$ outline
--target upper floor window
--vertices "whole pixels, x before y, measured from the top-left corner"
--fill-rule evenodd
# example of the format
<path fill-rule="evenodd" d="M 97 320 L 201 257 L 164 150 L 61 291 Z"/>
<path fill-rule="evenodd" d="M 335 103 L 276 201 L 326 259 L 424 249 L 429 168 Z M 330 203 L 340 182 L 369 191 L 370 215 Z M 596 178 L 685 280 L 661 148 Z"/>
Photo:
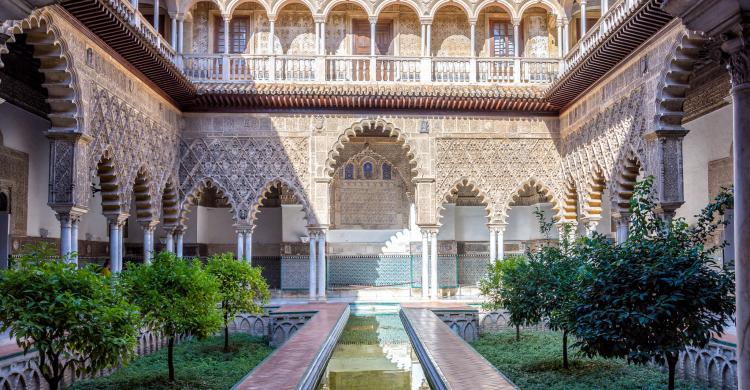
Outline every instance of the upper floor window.
<path fill-rule="evenodd" d="M 353 180 L 354 178 L 354 168 L 353 164 L 347 164 L 344 169 L 344 179 L 347 180 Z"/>
<path fill-rule="evenodd" d="M 494 20 L 490 20 L 490 36 L 492 44 L 492 55 L 496 57 L 506 57 L 515 56 L 514 40 L 513 33 L 513 26 L 509 21 Z"/>
<path fill-rule="evenodd" d="M 382 167 L 382 179 L 385 180 L 391 180 L 392 174 L 391 165 L 387 163 L 384 163 Z"/>
<path fill-rule="evenodd" d="M 229 53 L 244 53 L 248 42 L 250 19 L 246 16 L 235 16 L 230 20 L 229 27 Z M 224 32 L 225 24 L 223 19 L 218 15 L 215 19 L 215 42 L 214 47 L 216 53 L 224 53 Z"/>
<path fill-rule="evenodd" d="M 367 162 L 363 164 L 363 174 L 364 178 L 368 179 L 372 179 L 373 175 L 373 165 L 371 162 Z"/>

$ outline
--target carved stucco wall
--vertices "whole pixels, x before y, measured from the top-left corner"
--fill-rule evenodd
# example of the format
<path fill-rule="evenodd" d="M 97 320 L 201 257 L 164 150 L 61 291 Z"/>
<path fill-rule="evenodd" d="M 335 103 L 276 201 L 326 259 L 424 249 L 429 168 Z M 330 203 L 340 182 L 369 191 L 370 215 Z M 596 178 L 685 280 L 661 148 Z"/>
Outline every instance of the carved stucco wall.
<path fill-rule="evenodd" d="M 56 193 L 70 193 L 72 187 L 72 196 L 64 203 L 86 208 L 91 198 L 90 188 L 97 164 L 103 154 L 107 153 L 112 158 L 116 170 L 120 208 L 125 214 L 129 211 L 135 177 L 140 168 L 145 169 L 150 181 L 148 192 L 152 200 L 151 210 L 158 216 L 161 204 L 161 192 L 168 179 L 176 180 L 176 155 L 178 125 L 180 113 L 170 102 L 160 96 L 122 65 L 114 61 L 108 53 L 78 31 L 78 27 L 71 24 L 54 8 L 36 10 L 33 17 L 43 16 L 50 24 L 63 48 L 64 55 L 75 76 L 77 95 L 83 118 L 79 118 L 77 132 L 85 137 L 67 137 L 64 132 L 51 141 L 51 192 Z"/>
<path fill-rule="evenodd" d="M 465 57 L 470 55 L 469 49 L 470 45 L 470 27 L 467 15 L 464 11 L 455 6 L 447 6 L 440 9 L 433 21 L 431 44 L 431 52 L 433 56 L 447 57 L 451 56 L 460 57 Z"/>
<path fill-rule="evenodd" d="M 507 207 L 523 183 L 533 181 L 544 189 L 556 204 L 562 196 L 562 180 L 557 139 L 559 132 L 556 118 L 394 116 L 366 117 L 356 115 L 264 114 L 186 114 L 181 172 L 182 202 L 205 180 L 210 180 L 220 187 L 233 206 L 235 218 L 239 223 L 253 222 L 247 219 L 267 182 L 280 179 L 292 190 L 306 207 L 308 223 L 329 224 L 330 193 L 331 179 L 341 159 L 348 158 L 347 143 L 361 132 L 381 131 L 391 135 L 402 145 L 381 152 L 405 175 L 411 169 L 413 192 L 418 211 L 418 222 L 435 225 L 442 200 L 458 181 L 468 178 L 490 194 L 490 203 L 495 210 L 494 220 L 504 220 Z"/>
<path fill-rule="evenodd" d="M 637 159 L 644 174 L 656 177 L 655 196 L 663 196 L 659 192 L 681 193 L 681 178 L 677 179 L 673 173 L 681 167 L 672 164 L 681 164 L 681 141 L 661 140 L 654 136 L 655 124 L 657 87 L 662 78 L 670 54 L 674 49 L 675 43 L 684 31 L 678 24 L 673 26 L 620 66 L 560 115 L 563 157 L 563 173 L 566 179 L 573 182 L 578 193 L 579 202 L 585 203 L 591 195 L 589 191 L 598 174 L 602 174 L 611 195 L 611 202 L 616 203 L 619 199 L 621 189 L 616 185 L 624 171 L 627 157 Z"/>

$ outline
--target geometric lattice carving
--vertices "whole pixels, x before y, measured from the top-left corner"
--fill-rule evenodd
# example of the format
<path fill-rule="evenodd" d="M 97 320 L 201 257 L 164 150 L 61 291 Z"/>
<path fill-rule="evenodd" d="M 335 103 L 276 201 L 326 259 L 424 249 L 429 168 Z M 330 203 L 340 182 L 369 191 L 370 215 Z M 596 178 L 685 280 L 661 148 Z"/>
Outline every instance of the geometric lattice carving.
<path fill-rule="evenodd" d="M 308 216 L 308 223 L 312 217 L 308 207 L 306 185 L 309 181 L 308 156 L 308 137 L 288 137 L 281 139 L 274 137 L 238 137 L 208 137 L 182 141 L 180 145 L 180 154 L 179 177 L 180 187 L 179 196 L 181 205 L 207 181 L 212 182 L 226 196 L 233 213 L 233 218 L 237 224 L 252 224 L 256 208 L 260 206 L 269 184 L 284 184 L 297 198 Z"/>

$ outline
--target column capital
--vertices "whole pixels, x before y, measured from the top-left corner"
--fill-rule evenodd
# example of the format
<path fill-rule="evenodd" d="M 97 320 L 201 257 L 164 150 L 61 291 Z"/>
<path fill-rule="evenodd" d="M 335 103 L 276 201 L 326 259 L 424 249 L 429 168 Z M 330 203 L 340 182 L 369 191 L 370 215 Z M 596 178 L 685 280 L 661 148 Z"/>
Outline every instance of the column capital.
<path fill-rule="evenodd" d="M 514 28 L 519 27 L 521 23 L 521 18 L 512 18 L 511 21 Z"/>
<path fill-rule="evenodd" d="M 138 221 L 141 226 L 143 230 L 153 232 L 159 223 L 159 221 L 157 220 L 152 220 L 148 221 Z"/>
<path fill-rule="evenodd" d="M 423 234 L 427 233 L 428 234 L 436 234 L 439 232 L 440 226 L 438 225 L 418 225 Z"/>
<path fill-rule="evenodd" d="M 312 16 L 315 23 L 325 23 L 326 21 L 326 15 L 321 14 L 317 14 Z"/>
<path fill-rule="evenodd" d="M 62 222 L 61 218 L 68 219 L 72 222 L 77 222 L 89 209 L 77 206 L 52 206 L 58 220 Z"/>
<path fill-rule="evenodd" d="M 278 15 L 269 13 L 267 16 L 269 23 L 275 23 L 277 16 Z"/>
<path fill-rule="evenodd" d="M 221 16 L 223 20 L 225 23 L 230 21 L 232 17 L 232 15 L 230 14 L 221 14 Z"/>
<path fill-rule="evenodd" d="M 423 25 L 431 25 L 433 22 L 433 18 L 429 17 L 422 17 L 424 18 L 420 18 L 420 23 Z"/>
<path fill-rule="evenodd" d="M 506 223 L 490 223 L 489 222 L 488 227 L 491 232 L 502 233 L 506 230 L 508 224 Z"/>
<path fill-rule="evenodd" d="M 115 224 L 119 227 L 123 226 L 127 220 L 129 216 L 129 214 L 125 213 L 121 213 L 119 214 L 115 214 L 105 215 L 109 224 Z"/>
<path fill-rule="evenodd" d="M 478 18 L 469 18 L 468 20 L 470 25 L 472 26 L 476 26 L 477 22 L 478 22 Z"/>

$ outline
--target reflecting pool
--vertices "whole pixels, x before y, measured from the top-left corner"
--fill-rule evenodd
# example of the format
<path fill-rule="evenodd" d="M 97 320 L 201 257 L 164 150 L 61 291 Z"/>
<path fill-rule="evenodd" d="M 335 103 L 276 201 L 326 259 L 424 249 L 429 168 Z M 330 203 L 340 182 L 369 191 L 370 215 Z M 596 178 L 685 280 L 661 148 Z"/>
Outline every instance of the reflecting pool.
<path fill-rule="evenodd" d="M 352 307 L 351 315 L 329 361 L 317 390 L 371 389 L 416 390 L 429 390 L 430 386 L 426 380 L 417 356 L 412 347 L 398 314 L 399 305 L 356 305 Z"/>

